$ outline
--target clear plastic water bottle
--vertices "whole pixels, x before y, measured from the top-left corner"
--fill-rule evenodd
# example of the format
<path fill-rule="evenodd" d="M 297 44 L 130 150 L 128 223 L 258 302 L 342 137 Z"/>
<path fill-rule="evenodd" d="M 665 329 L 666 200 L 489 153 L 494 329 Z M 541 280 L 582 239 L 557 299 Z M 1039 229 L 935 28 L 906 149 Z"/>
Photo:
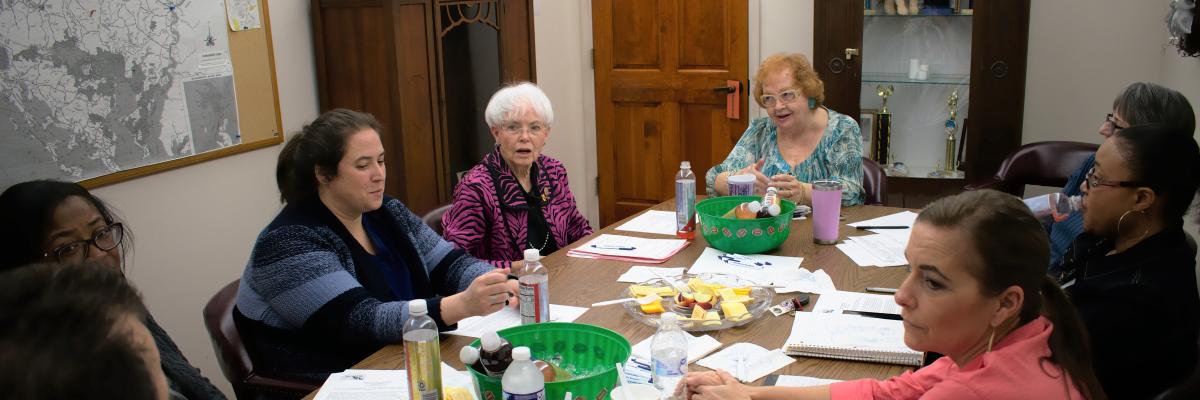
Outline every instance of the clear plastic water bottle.
<path fill-rule="evenodd" d="M 513 360 L 504 373 L 501 379 L 503 395 L 503 400 L 545 400 L 545 384 L 543 374 L 532 362 L 529 348 L 523 346 L 514 348 L 512 352 Z"/>
<path fill-rule="evenodd" d="M 528 324 L 550 322 L 548 294 L 548 273 L 540 261 L 541 256 L 538 249 L 525 249 L 524 254 L 524 263 L 518 272 L 519 292 L 519 302 L 522 324 Z"/>
<path fill-rule="evenodd" d="M 690 161 L 682 161 L 680 165 L 680 170 L 675 177 L 675 189 L 677 237 L 692 240 L 695 235 L 695 217 L 696 179 L 695 174 L 691 171 Z"/>
<path fill-rule="evenodd" d="M 1055 192 L 1039 196 L 1028 198 L 1024 200 L 1025 203 L 1033 213 L 1035 217 L 1044 224 L 1055 222 L 1060 222 L 1066 219 L 1073 213 L 1081 211 L 1081 196 L 1068 196 L 1060 192 Z"/>
<path fill-rule="evenodd" d="M 678 315 L 668 312 L 661 315 L 659 328 L 651 341 L 651 353 L 653 373 L 653 382 L 663 395 L 663 398 L 671 398 L 678 384 L 687 372 L 687 334 L 678 327 Z"/>
<path fill-rule="evenodd" d="M 416 400 L 440 400 L 442 395 L 440 347 L 437 327 L 432 318 L 428 316 L 427 305 L 424 299 L 409 300 L 409 318 L 403 326 L 402 334 L 410 398 Z"/>

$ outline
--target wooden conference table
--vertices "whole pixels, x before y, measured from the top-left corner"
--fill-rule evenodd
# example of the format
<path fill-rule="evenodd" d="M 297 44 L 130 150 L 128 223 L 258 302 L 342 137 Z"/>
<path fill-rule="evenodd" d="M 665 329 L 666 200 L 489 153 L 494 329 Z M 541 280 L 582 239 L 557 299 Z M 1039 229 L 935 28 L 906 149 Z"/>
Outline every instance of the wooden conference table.
<path fill-rule="evenodd" d="M 627 283 L 617 283 L 617 278 L 636 263 L 606 260 L 566 257 L 567 250 L 605 233 L 652 238 L 664 238 L 660 235 L 621 231 L 614 232 L 616 227 L 628 220 L 631 216 L 555 252 L 541 260 L 549 272 L 552 303 L 588 308 L 594 302 L 619 298 Z M 861 292 L 867 287 L 898 287 L 906 275 L 903 268 L 858 267 L 852 260 L 832 245 L 819 245 L 812 243 L 811 219 L 793 221 L 788 240 L 768 255 L 805 257 L 801 266 L 811 270 L 822 269 L 828 273 L 839 290 Z M 798 357 L 798 361 L 774 373 L 844 380 L 863 378 L 885 378 L 900 374 L 909 367 L 885 364 Z M 781 347 L 791 331 L 793 317 L 789 315 L 776 317 L 767 312 L 756 321 L 740 327 L 707 333 L 725 345 L 741 342 L 753 343 L 769 349 Z M 590 309 L 575 321 L 608 328 L 624 336 L 632 345 L 654 334 L 654 329 L 633 319 L 619 305 Z M 841 238 L 869 234 L 844 224 L 896 213 L 906 209 L 877 206 L 854 206 L 841 209 L 845 217 L 839 232 Z M 355 365 L 355 369 L 405 369 L 402 344 L 393 344 L 385 347 Z M 695 241 L 665 263 L 654 266 L 673 267 L 690 267 L 708 245 L 698 231 Z M 475 339 L 444 334 L 441 338 L 442 361 L 460 370 L 464 368 L 458 359 L 459 349 Z M 673 210 L 673 200 L 649 208 L 656 210 Z M 797 294 L 777 294 L 773 302 L 777 304 Z M 803 309 L 809 311 L 820 297 L 813 294 L 812 302 Z M 689 367 L 694 371 L 707 369 L 693 364 Z M 315 397 L 315 391 L 305 399 Z"/>

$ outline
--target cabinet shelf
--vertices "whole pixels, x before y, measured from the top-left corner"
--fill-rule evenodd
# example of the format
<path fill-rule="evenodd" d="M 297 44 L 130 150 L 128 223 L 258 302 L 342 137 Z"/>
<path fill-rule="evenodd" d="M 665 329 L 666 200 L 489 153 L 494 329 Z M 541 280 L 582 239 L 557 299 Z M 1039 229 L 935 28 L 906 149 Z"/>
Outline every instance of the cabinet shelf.
<path fill-rule="evenodd" d="M 965 10 L 965 13 L 957 12 L 947 14 L 931 13 L 925 10 L 918 14 L 909 14 L 905 15 L 897 14 L 892 14 L 876 13 L 876 10 L 864 10 L 864 17 L 871 18 L 902 18 L 925 17 L 970 17 L 974 14 L 969 10 Z"/>
<path fill-rule="evenodd" d="M 929 74 L 926 80 L 909 79 L 907 73 L 863 73 L 861 82 L 865 84 L 889 83 L 898 84 L 939 85 L 968 85 L 970 82 L 970 74 Z"/>

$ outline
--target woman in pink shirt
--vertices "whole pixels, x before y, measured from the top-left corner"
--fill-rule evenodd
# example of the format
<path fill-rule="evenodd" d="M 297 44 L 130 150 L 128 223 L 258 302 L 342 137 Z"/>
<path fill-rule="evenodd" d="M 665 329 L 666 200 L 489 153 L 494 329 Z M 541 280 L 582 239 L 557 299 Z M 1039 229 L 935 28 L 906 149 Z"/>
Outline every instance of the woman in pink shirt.
<path fill-rule="evenodd" d="M 927 367 L 885 380 L 864 379 L 813 387 L 751 387 L 741 384 L 724 371 L 691 373 L 685 380 L 689 399 L 1017 399 L 1100 399 L 1105 398 L 1092 370 L 1085 331 L 1080 320 L 1061 289 L 1044 273 L 1050 251 L 1045 231 L 1019 199 L 990 189 L 960 194 L 934 202 L 919 214 L 906 250 L 910 271 L 895 297 L 903 312 L 906 345 L 916 350 L 936 352 L 946 355 Z"/>

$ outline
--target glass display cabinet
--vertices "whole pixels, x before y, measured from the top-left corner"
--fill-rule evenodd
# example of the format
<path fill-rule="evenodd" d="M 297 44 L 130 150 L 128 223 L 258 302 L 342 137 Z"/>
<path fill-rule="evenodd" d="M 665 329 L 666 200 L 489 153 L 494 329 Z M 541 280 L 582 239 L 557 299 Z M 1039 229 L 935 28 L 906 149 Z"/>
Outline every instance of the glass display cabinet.
<path fill-rule="evenodd" d="M 1020 145 L 1028 32 L 1029 0 L 824 0 L 815 2 L 814 66 L 825 83 L 826 104 L 839 112 L 856 117 L 863 131 L 864 155 L 882 164 L 888 173 L 888 205 L 916 208 L 942 196 L 960 192 L 966 183 L 992 175 L 1006 155 Z"/>

